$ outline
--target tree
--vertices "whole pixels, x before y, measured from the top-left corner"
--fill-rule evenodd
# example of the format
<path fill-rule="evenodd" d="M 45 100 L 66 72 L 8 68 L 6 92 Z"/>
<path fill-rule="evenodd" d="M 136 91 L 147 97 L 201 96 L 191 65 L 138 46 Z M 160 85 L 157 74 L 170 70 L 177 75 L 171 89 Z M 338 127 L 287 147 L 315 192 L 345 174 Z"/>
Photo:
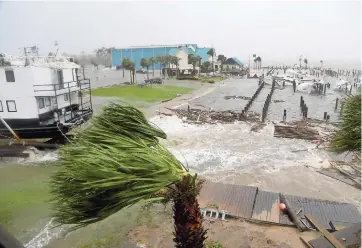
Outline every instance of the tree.
<path fill-rule="evenodd" d="M 140 64 L 142 67 L 147 69 L 147 79 L 149 79 L 149 68 L 151 65 L 151 63 L 149 59 L 142 58 L 140 62 Z"/>
<path fill-rule="evenodd" d="M 221 71 L 223 71 L 223 66 L 225 63 L 227 59 L 224 55 L 218 55 L 218 59 L 216 60 L 220 61 L 221 65 Z"/>
<path fill-rule="evenodd" d="M 11 66 L 11 62 L 7 61 L 5 57 L 5 55 L 0 53 L 0 66 Z"/>
<path fill-rule="evenodd" d="M 208 73 L 211 65 L 212 65 L 209 61 L 205 61 L 202 65 L 202 70 L 201 68 L 202 71 L 207 73 L 207 71 Z"/>
<path fill-rule="evenodd" d="M 105 48 L 107 47 L 103 47 L 95 50 L 94 51 L 98 60 L 99 64 L 102 64 L 106 66 L 106 67 L 110 67 L 112 66 L 111 55 L 112 51 L 114 48 L 115 47 Z"/>
<path fill-rule="evenodd" d="M 91 64 L 92 64 L 97 71 L 98 71 L 98 69 L 99 63 L 97 58 L 94 57 L 90 59 Z"/>
<path fill-rule="evenodd" d="M 214 62 L 215 50 L 216 49 L 212 48 L 207 52 L 208 55 L 212 57 L 212 69 L 214 75 Z"/>
<path fill-rule="evenodd" d="M 179 62 L 181 59 L 176 56 L 172 56 L 170 59 L 172 65 L 173 63 L 176 67 L 176 76 L 178 79 L 179 69 Z"/>
<path fill-rule="evenodd" d="M 56 55 L 52 52 L 49 52 L 48 55 L 50 57 L 54 57 Z"/>
<path fill-rule="evenodd" d="M 308 61 L 307 58 L 304 58 L 305 68 L 306 70 L 307 68 Z"/>
<path fill-rule="evenodd" d="M 359 151 L 361 150 L 361 93 L 358 93 L 357 95 L 349 97 L 345 101 L 341 116 L 341 120 L 340 129 L 332 138 L 330 145 L 330 150 L 337 153 L 342 153 L 348 151 L 348 152 Z"/>
<path fill-rule="evenodd" d="M 134 79 L 135 77 L 135 63 L 129 59 L 128 58 L 124 58 L 122 61 L 122 67 L 125 69 L 130 71 L 130 77 L 131 83 L 132 85 L 135 81 Z"/>
<path fill-rule="evenodd" d="M 192 64 L 193 68 L 193 75 L 197 74 L 196 73 L 196 67 L 197 63 L 199 63 L 201 59 L 201 57 L 200 56 L 196 56 L 192 54 L 189 54 L 188 57 L 188 64 Z"/>
<path fill-rule="evenodd" d="M 151 57 L 149 60 L 151 64 L 151 65 L 153 68 L 153 77 L 154 75 L 155 67 L 153 66 L 157 63 L 157 59 L 155 57 Z"/>
<path fill-rule="evenodd" d="M 167 139 L 166 134 L 160 129 L 149 123 L 141 111 L 128 105 L 122 105 L 118 103 L 111 103 L 105 107 L 100 115 L 92 118 L 92 125 L 78 134 L 76 139 L 69 145 L 65 145 L 60 149 L 57 164 L 59 168 L 51 180 L 51 189 L 54 199 L 55 220 L 62 224 L 73 224 L 75 229 L 100 221 L 127 207 L 142 201 L 153 202 L 173 202 L 174 240 L 176 248 L 204 248 L 204 243 L 207 231 L 202 228 L 202 217 L 197 199 L 203 181 L 197 180 L 197 175 L 189 171 L 189 169 L 176 159 L 173 154 L 161 145 L 159 139 Z"/>

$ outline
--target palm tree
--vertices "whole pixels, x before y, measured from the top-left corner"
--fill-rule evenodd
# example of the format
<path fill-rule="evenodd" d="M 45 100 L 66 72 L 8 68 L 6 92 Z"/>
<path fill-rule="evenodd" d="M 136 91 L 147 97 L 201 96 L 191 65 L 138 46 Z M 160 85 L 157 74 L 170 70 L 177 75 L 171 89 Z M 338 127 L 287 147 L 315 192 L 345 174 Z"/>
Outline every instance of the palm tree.
<path fill-rule="evenodd" d="M 302 56 L 301 54 L 299 59 L 300 65 L 300 70 L 301 68 Z"/>
<path fill-rule="evenodd" d="M 350 97 L 349 96 L 346 100 L 342 111 L 340 129 L 333 137 L 330 143 L 330 150 L 334 152 L 341 153 L 348 151 L 348 152 L 357 151 L 359 152 L 361 149 L 361 95 L 360 93 L 354 96 Z"/>
<path fill-rule="evenodd" d="M 256 69 L 256 54 L 253 54 L 254 62 L 254 69 Z"/>
<path fill-rule="evenodd" d="M 129 59 L 125 58 L 122 61 L 122 67 L 125 69 L 130 71 L 130 77 L 131 83 L 134 83 L 135 71 L 135 66 L 134 62 Z"/>
<path fill-rule="evenodd" d="M 55 220 L 62 224 L 75 224 L 74 228 L 79 228 L 100 221 L 125 208 L 142 201 L 150 202 L 167 201 L 173 201 L 174 235 L 175 247 L 180 248 L 194 247 L 203 248 L 206 237 L 206 231 L 202 226 L 202 217 L 197 199 L 203 181 L 197 180 L 197 175 L 192 173 L 165 148 L 159 142 L 159 138 L 165 139 L 167 134 L 148 122 L 142 112 L 134 107 L 113 103 L 104 108 L 101 114 L 92 118 L 90 127 L 77 134 L 77 139 L 73 140 L 71 144 L 63 146 L 59 152 L 59 158 L 57 162 L 59 169 L 52 178 L 51 185 L 54 200 Z"/>
<path fill-rule="evenodd" d="M 209 61 L 205 61 L 202 65 L 202 66 L 206 73 L 208 73 L 211 65 L 212 65 Z"/>
<path fill-rule="evenodd" d="M 181 59 L 176 56 L 172 56 L 171 59 L 171 63 L 175 65 L 176 67 L 176 78 L 178 78 L 179 70 L 179 62 Z"/>
<path fill-rule="evenodd" d="M 225 63 L 227 59 L 224 55 L 218 55 L 218 59 L 216 60 L 220 61 L 221 65 L 221 71 L 223 71 L 223 66 Z"/>
<path fill-rule="evenodd" d="M 154 75 L 155 67 L 153 66 L 157 63 L 157 59 L 155 57 L 151 57 L 149 60 L 151 64 L 151 65 L 153 68 L 153 77 Z"/>
<path fill-rule="evenodd" d="M 216 49 L 212 48 L 207 52 L 208 55 L 212 57 L 212 69 L 214 75 L 214 62 L 215 50 Z"/>
<path fill-rule="evenodd" d="M 147 69 L 147 79 L 149 79 L 149 68 L 151 65 L 151 64 L 150 60 L 143 58 L 142 58 L 140 62 L 140 64 L 142 67 Z"/>
<path fill-rule="evenodd" d="M 259 58 L 259 69 L 261 69 L 261 64 L 262 60 L 261 57 L 257 57 Z"/>
<path fill-rule="evenodd" d="M 196 70 L 196 66 L 198 62 L 200 66 L 201 60 L 202 58 L 200 56 L 196 56 L 192 54 L 189 54 L 188 57 L 188 64 L 192 64 L 193 68 L 193 73 L 191 74 L 195 75 Z"/>
<path fill-rule="evenodd" d="M 305 68 L 306 70 L 307 68 L 308 61 L 307 58 L 304 58 Z"/>

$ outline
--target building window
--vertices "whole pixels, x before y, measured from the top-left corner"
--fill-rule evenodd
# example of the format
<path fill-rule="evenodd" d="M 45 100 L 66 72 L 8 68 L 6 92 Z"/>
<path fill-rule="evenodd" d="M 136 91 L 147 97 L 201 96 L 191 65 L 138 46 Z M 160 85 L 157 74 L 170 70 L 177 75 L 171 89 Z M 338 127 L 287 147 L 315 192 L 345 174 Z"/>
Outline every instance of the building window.
<path fill-rule="evenodd" d="M 38 98 L 38 105 L 39 109 L 41 109 L 45 107 L 45 105 L 44 98 Z"/>
<path fill-rule="evenodd" d="M 45 100 L 45 106 L 47 106 L 47 107 L 51 105 L 50 97 L 46 97 Z"/>
<path fill-rule="evenodd" d="M 15 101 L 13 100 L 8 100 L 6 101 L 7 105 L 8 112 L 17 112 L 16 105 Z"/>
<path fill-rule="evenodd" d="M 69 94 L 64 94 L 64 101 L 69 101 Z"/>
<path fill-rule="evenodd" d="M 6 80 L 8 82 L 15 82 L 15 78 L 14 71 L 12 70 L 5 70 Z"/>
<path fill-rule="evenodd" d="M 0 112 L 3 112 L 2 100 L 1 102 L 0 100 Z"/>

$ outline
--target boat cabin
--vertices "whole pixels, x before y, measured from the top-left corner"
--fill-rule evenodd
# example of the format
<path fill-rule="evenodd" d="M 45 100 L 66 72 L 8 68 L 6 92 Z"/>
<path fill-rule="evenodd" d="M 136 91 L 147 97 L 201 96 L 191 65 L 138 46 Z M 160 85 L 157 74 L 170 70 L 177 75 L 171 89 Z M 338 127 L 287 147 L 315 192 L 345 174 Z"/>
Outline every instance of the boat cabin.
<path fill-rule="evenodd" d="M 79 71 L 79 66 L 73 62 L 71 58 L 57 57 L 16 57 L 10 56 L 5 58 L 5 62 L 0 67 L 0 116 L 15 132 L 19 137 L 24 139 L 43 138 L 53 138 L 66 132 L 72 127 L 80 124 L 88 120 L 92 114 L 92 109 L 91 96 L 85 93 L 90 90 L 90 83 L 89 79 L 81 78 Z M 9 138 L 10 134 L 9 130 L 0 121 L 0 138 Z"/>

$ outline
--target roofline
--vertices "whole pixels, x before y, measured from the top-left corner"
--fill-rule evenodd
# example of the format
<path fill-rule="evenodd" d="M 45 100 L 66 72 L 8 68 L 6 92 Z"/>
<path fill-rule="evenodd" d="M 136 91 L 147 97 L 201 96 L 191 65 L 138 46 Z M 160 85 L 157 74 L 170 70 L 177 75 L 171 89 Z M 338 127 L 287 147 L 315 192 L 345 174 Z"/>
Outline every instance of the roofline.
<path fill-rule="evenodd" d="M 118 49 L 116 50 L 124 49 L 141 48 L 158 48 L 175 47 L 181 46 L 196 45 L 197 47 L 197 44 L 175 44 L 171 45 L 154 45 L 138 46 L 134 46 L 119 48 L 115 48 L 111 50 Z"/>

